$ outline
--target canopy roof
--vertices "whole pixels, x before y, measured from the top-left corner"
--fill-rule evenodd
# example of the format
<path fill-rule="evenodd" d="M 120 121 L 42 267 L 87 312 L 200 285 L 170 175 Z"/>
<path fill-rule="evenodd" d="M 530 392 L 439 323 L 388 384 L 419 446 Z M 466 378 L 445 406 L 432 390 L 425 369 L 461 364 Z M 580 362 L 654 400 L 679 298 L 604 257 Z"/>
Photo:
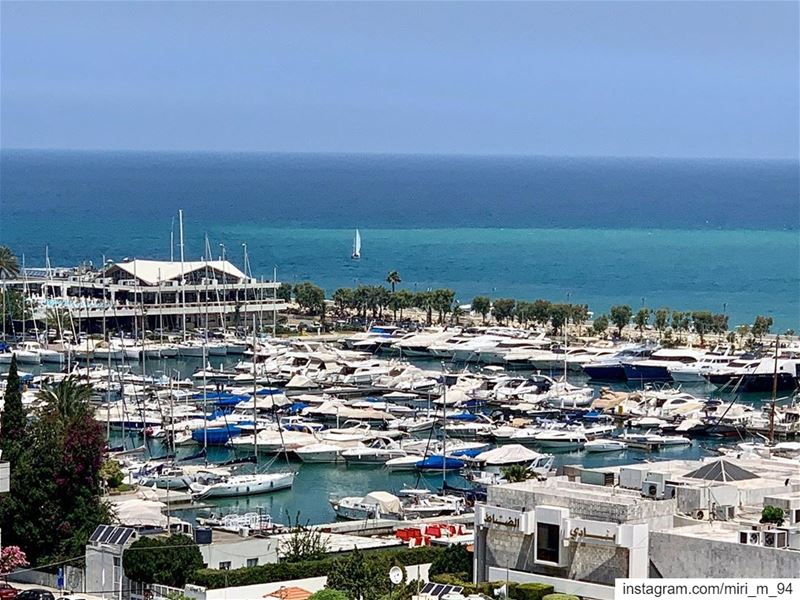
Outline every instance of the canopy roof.
<path fill-rule="evenodd" d="M 149 285 L 156 285 L 161 282 L 181 279 L 181 274 L 185 277 L 192 272 L 207 268 L 227 275 L 242 281 L 246 278 L 245 274 L 228 261 L 217 260 L 209 261 L 164 261 L 135 259 L 127 262 L 118 262 L 113 265 L 128 273 L 133 277 L 137 278 Z"/>
<path fill-rule="evenodd" d="M 718 481 L 722 482 L 737 481 L 759 478 L 759 476 L 724 459 L 721 459 L 709 462 L 684 476 L 688 478 L 699 479 L 709 481 Z"/>
<path fill-rule="evenodd" d="M 398 497 L 387 492 L 379 491 L 374 491 L 363 497 L 362 502 L 364 504 L 373 504 L 379 507 L 381 513 L 392 513 L 397 514 L 401 512 L 402 506 Z"/>
<path fill-rule="evenodd" d="M 506 465 L 527 462 L 531 462 L 541 457 L 541 454 L 523 446 L 518 444 L 510 444 L 508 445 L 500 446 L 494 449 L 483 452 L 476 456 L 476 460 L 484 462 L 489 465 Z"/>

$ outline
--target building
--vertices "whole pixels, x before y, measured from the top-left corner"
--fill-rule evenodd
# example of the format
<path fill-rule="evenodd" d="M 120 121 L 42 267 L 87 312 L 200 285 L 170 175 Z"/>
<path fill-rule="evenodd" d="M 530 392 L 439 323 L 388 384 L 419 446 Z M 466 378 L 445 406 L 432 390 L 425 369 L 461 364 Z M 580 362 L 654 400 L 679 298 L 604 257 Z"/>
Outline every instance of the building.
<path fill-rule="evenodd" d="M 278 282 L 260 280 L 247 275 L 227 260 L 191 261 L 164 261 L 135 259 L 106 264 L 103 269 L 80 267 L 69 269 L 25 269 L 19 279 L 2 281 L 4 287 L 20 291 L 30 297 L 34 320 L 47 321 L 48 312 L 58 309 L 69 310 L 73 323 L 77 322 L 83 330 L 102 331 L 105 324 L 132 329 L 137 326 L 146 329 L 181 329 L 184 325 L 191 327 L 251 326 L 255 317 L 260 327 L 271 327 L 273 321 L 286 307 L 285 302 L 277 298 Z"/>
<path fill-rule="evenodd" d="M 794 461 L 713 459 L 705 461 L 671 461 L 602 469 L 576 469 L 573 475 L 490 487 L 486 502 L 475 507 L 475 581 L 504 580 L 552 584 L 557 592 L 607 600 L 614 598 L 614 581 L 618 578 L 794 577 L 800 570 L 800 470 Z M 763 506 L 778 506 L 784 510 L 785 520 L 781 526 L 759 523 Z"/>
<path fill-rule="evenodd" d="M 10 466 L 8 462 L 0 461 L 0 494 L 4 493 L 8 493 L 10 490 Z M 0 549 L 2 549 L 2 532 L 0 529 Z"/>

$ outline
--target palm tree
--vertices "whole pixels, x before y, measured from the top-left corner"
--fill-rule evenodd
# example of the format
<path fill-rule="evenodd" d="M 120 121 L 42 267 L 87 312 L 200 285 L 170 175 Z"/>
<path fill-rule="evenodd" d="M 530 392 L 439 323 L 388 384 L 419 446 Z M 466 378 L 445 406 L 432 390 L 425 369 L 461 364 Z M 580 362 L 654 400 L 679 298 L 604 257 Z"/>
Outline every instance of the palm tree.
<path fill-rule="evenodd" d="M 47 412 L 54 417 L 61 423 L 65 423 L 86 413 L 90 407 L 89 401 L 93 392 L 92 385 L 81 382 L 76 376 L 71 376 L 54 385 L 42 388 L 37 394 L 37 399 L 45 404 Z"/>
<path fill-rule="evenodd" d="M 0 279 L 5 278 L 13 278 L 18 276 L 20 271 L 18 261 L 11 249 L 4 245 L 0 245 Z"/>
<path fill-rule="evenodd" d="M 510 483 L 516 483 L 525 481 L 534 477 L 535 473 L 525 465 L 518 464 L 514 464 L 501 468 L 501 474 L 503 478 Z"/>
<path fill-rule="evenodd" d="M 390 283 L 392 293 L 394 293 L 396 284 L 401 283 L 401 279 L 397 271 L 392 271 L 387 275 L 386 282 Z"/>

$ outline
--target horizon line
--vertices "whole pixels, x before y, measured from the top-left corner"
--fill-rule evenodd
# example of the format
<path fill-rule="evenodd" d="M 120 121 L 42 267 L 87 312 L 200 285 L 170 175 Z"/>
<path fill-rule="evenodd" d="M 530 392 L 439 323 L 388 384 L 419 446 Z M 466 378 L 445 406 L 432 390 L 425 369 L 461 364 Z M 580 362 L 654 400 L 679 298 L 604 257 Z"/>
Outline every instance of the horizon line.
<path fill-rule="evenodd" d="M 196 154 L 239 155 L 284 155 L 307 156 L 343 156 L 388 157 L 392 156 L 413 157 L 491 158 L 554 158 L 577 159 L 628 159 L 651 160 L 699 160 L 722 161 L 773 161 L 796 162 L 800 161 L 800 156 L 772 156 L 756 157 L 689 155 L 582 154 L 506 153 L 436 152 L 349 151 L 280 150 L 190 149 L 154 149 L 108 148 L 14 147 L 0 147 L 0 152 L 46 152 L 146 154 Z"/>

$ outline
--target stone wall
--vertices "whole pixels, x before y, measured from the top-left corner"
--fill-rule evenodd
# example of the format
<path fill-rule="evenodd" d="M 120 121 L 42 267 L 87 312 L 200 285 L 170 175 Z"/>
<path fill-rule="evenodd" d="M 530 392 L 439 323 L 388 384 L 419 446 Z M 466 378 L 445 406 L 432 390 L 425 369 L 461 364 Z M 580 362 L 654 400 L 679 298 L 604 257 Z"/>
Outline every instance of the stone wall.
<path fill-rule="evenodd" d="M 573 543 L 570 548 L 573 549 L 568 578 L 613 586 L 615 578 L 628 577 L 629 549 L 612 545 L 578 544 Z"/>
<path fill-rule="evenodd" d="M 708 577 L 723 578 L 778 578 L 797 577 L 800 572 L 800 551 L 784 550 L 693 537 L 662 532 L 650 532 L 649 549 L 651 568 L 650 577 L 677 578 L 704 578 Z"/>

